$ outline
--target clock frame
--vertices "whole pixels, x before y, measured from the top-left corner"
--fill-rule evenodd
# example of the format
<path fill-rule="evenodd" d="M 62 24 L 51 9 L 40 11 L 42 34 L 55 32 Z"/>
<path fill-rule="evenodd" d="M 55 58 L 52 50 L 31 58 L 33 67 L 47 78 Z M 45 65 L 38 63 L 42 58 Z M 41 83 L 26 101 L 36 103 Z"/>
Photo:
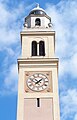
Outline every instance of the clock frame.
<path fill-rule="evenodd" d="M 25 71 L 24 87 L 25 92 L 52 92 L 52 72 L 50 71 Z"/>
<path fill-rule="evenodd" d="M 31 89 L 31 90 L 39 92 L 46 89 L 48 87 L 49 81 L 46 75 L 40 73 L 36 73 L 34 74 L 27 79 L 27 83 L 26 83 L 29 89 Z"/>

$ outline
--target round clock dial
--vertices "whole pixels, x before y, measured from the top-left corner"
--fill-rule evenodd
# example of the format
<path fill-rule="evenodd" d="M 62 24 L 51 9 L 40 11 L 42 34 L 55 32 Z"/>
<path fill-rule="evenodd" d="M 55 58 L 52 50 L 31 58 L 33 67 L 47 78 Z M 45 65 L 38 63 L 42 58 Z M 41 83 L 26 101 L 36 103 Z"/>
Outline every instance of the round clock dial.
<path fill-rule="evenodd" d="M 43 74 L 39 73 L 35 73 L 37 74 L 34 74 L 28 78 L 27 83 L 27 85 L 31 90 L 36 91 L 41 91 L 46 89 L 48 85 L 49 81 L 47 77 Z"/>

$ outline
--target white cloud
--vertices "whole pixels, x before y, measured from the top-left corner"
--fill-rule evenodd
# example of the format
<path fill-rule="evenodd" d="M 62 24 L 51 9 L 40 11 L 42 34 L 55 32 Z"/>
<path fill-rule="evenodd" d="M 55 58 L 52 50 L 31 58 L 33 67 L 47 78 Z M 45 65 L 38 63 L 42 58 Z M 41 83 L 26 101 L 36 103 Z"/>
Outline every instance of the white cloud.
<path fill-rule="evenodd" d="M 3 82 L 1 86 L 0 87 L 0 94 L 2 95 L 6 95 L 10 93 L 15 93 L 17 90 L 18 75 L 17 68 L 17 64 L 16 66 L 18 56 L 20 55 L 20 43 L 19 45 L 20 41 L 19 39 L 20 35 L 20 29 L 22 25 L 22 20 L 21 20 L 23 16 L 22 12 L 23 12 L 24 7 L 23 3 L 16 7 L 18 8 L 11 9 L 11 11 L 5 3 L 9 1 L 4 2 L 4 0 L 1 1 L 0 2 L 0 17 L 1 15 L 0 20 L 0 50 L 1 54 L 0 55 L 1 59 L 1 63 L 0 68 L 2 69 L 1 73 L 3 73 L 0 75 L 4 75 L 4 80 L 3 80 L 3 76 L 0 77 L 1 81 L 3 81 Z M 2 57 L 1 55 L 2 53 Z"/>
<path fill-rule="evenodd" d="M 74 120 L 77 120 L 77 114 L 75 114 Z"/>
<path fill-rule="evenodd" d="M 18 92 L 17 91 L 18 86 L 17 88 L 18 84 L 18 71 L 17 64 L 13 64 L 13 66 L 12 64 L 8 70 L 7 70 L 5 79 L 4 80 L 3 87 L 2 85 L 2 90 L 0 92 L 1 95 L 5 95 L 14 93 Z"/>
<path fill-rule="evenodd" d="M 13 56 L 15 55 L 15 53 L 13 49 L 8 47 L 5 47 L 5 51 L 6 51 L 8 55 Z"/>
<path fill-rule="evenodd" d="M 17 64 L 16 66 L 18 56 L 20 56 L 20 45 L 21 43 L 19 39 L 20 39 L 20 32 L 23 24 L 24 18 L 23 20 L 24 15 L 26 15 L 27 10 L 30 10 L 32 8 L 33 4 L 32 5 L 28 5 L 28 7 L 24 2 L 24 1 L 18 3 L 16 8 L 15 5 L 15 1 L 14 3 L 14 7 L 12 4 L 12 8 L 9 8 L 8 4 L 9 2 L 9 0 L 1 0 L 0 3 L 0 17 L 1 15 L 0 20 L 0 52 L 2 55 L 1 57 L 2 61 L 0 67 L 2 67 L 1 75 L 4 75 L 4 81 L 2 76 L 1 78 L 1 82 L 2 80 L 3 82 L 0 89 L 0 93 L 1 95 L 5 95 L 9 94 L 14 93 L 17 91 L 17 83 L 18 77 Z M 13 2 L 12 3 L 13 5 Z"/>
<path fill-rule="evenodd" d="M 47 8 L 46 10 L 49 16 L 51 16 L 52 22 L 54 24 L 54 28 L 56 32 L 56 53 L 58 57 L 59 55 L 60 61 L 60 77 L 64 77 L 66 75 L 64 74 L 69 74 L 73 77 L 76 77 L 77 79 L 77 72 L 76 74 L 77 66 L 77 61 L 76 63 L 77 57 L 76 58 L 77 50 L 77 0 L 69 0 L 65 1 L 61 1 L 56 5 L 51 5 L 47 4 Z"/>
<path fill-rule="evenodd" d="M 54 26 L 54 30 L 56 31 L 56 54 L 59 58 L 60 62 L 59 63 L 59 76 L 60 82 L 59 80 L 60 90 L 61 97 L 60 95 L 61 111 L 61 120 L 77 120 L 77 88 L 76 84 L 77 78 L 77 0 L 66 0 L 68 1 L 61 0 L 58 4 L 54 5 L 50 4 L 47 4 L 47 6 L 46 10 L 49 16 L 51 16 L 51 19 Z"/>
<path fill-rule="evenodd" d="M 77 89 L 69 89 L 68 92 L 67 90 L 65 94 L 65 91 L 63 94 L 62 92 L 61 99 L 61 120 L 67 120 L 69 116 L 69 120 L 71 117 L 73 119 L 74 117 L 74 120 L 77 118 Z"/>
<path fill-rule="evenodd" d="M 19 35 L 21 26 L 20 22 L 22 17 L 22 14 L 23 8 L 21 3 L 18 7 L 19 8 L 17 8 L 10 10 L 8 8 L 3 2 L 0 2 L 0 12 L 1 10 L 0 14 L 1 18 L 0 16 L 0 47 L 2 47 L 2 50 L 6 45 L 7 47 L 13 44 L 16 44 L 17 43 L 19 39 Z"/>
<path fill-rule="evenodd" d="M 56 32 L 56 53 L 58 57 L 59 55 L 60 61 L 60 65 L 59 76 L 61 80 L 60 83 L 61 87 L 60 85 L 61 90 L 62 90 L 60 99 L 61 105 L 61 119 L 63 120 L 67 120 L 69 116 L 70 118 L 68 119 L 77 120 L 77 89 L 69 89 L 70 87 L 70 82 L 69 84 L 69 88 L 67 88 L 64 81 L 62 80 L 65 79 L 69 82 L 69 79 L 66 79 L 66 76 L 69 74 L 73 79 L 77 79 L 77 37 L 77 0 L 71 0 L 63 1 L 63 0 L 58 3 L 59 4 L 53 5 L 51 5 L 47 4 L 47 8 L 46 10 L 49 16 L 51 16 L 52 22 L 54 24 L 54 28 Z M 0 26 L 0 51 L 6 50 L 5 51 L 7 55 L 4 59 L 3 62 L 4 67 L 3 72 L 5 72 L 4 79 L 2 87 L 2 89 L 0 89 L 0 95 L 5 95 L 9 94 L 16 93 L 17 89 L 18 79 L 18 73 L 16 61 L 17 57 L 20 53 L 20 47 L 16 46 L 18 45 L 19 35 L 22 24 L 23 24 L 21 19 L 23 19 L 23 17 L 26 13 L 26 11 L 31 9 L 33 5 L 33 4 L 28 7 L 29 6 L 24 7 L 24 4 L 21 3 L 17 8 L 13 9 L 11 10 L 13 11 L 8 10 L 6 4 L 3 3 L 4 0 L 1 0 L 0 3 Z M 14 45 L 15 48 L 14 49 L 13 46 Z M 17 47 L 17 50 L 16 48 Z"/>
<path fill-rule="evenodd" d="M 23 18 L 27 11 L 28 10 L 32 8 L 33 4 L 28 6 L 25 4 L 24 4 L 23 0 L 22 2 L 18 2 L 20 3 L 16 6 L 18 7 L 16 8 L 9 9 L 7 4 L 5 4 L 9 1 L 7 0 L 6 2 L 3 0 L 1 1 L 0 2 L 0 12 L 1 10 L 0 14 L 1 18 L 0 16 L 0 50 L 3 50 L 5 46 L 7 47 L 17 43 L 18 44 L 20 37 L 20 33 L 23 23 L 24 19 Z"/>
<path fill-rule="evenodd" d="M 6 75 L 1 88 L 0 89 L 0 95 L 2 96 L 6 96 L 12 94 L 17 94 L 18 86 L 18 74 L 17 65 L 15 64 L 13 64 L 8 70 L 6 73 Z"/>

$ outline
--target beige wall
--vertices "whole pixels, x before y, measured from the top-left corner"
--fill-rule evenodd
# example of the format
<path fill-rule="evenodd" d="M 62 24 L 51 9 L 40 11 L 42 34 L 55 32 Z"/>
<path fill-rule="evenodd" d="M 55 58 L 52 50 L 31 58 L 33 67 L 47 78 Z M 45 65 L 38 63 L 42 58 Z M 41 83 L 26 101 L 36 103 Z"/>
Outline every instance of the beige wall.
<path fill-rule="evenodd" d="M 29 112 L 29 111 L 27 111 L 26 107 L 30 107 L 29 103 L 28 103 L 28 101 L 30 102 L 29 100 L 33 100 L 31 102 L 33 102 L 33 105 L 35 102 L 34 101 L 36 101 L 36 98 L 41 98 L 42 100 L 41 101 L 42 101 L 42 105 L 44 103 L 44 105 L 49 102 L 50 105 L 50 107 L 47 106 L 48 104 L 45 106 L 47 110 L 47 107 L 48 107 L 48 109 L 51 109 L 52 106 L 53 105 L 53 116 L 54 116 L 54 119 L 53 120 L 60 120 L 60 112 L 59 112 L 59 96 L 58 96 L 58 59 L 32 59 L 33 60 L 29 59 L 30 60 L 20 59 L 20 60 L 18 60 L 18 64 L 19 64 L 19 87 L 18 87 L 18 119 L 17 120 L 24 120 L 24 116 L 27 116 L 25 115 L 25 111 L 26 111 L 26 114 L 27 114 L 27 112 Z M 51 83 L 53 84 L 50 84 L 51 86 L 50 87 L 52 87 L 52 91 L 50 90 L 50 92 L 48 92 L 45 90 L 43 92 L 31 92 L 31 91 L 25 92 L 25 84 L 26 84 L 26 80 L 27 78 L 25 77 L 26 72 L 27 72 L 32 75 L 32 73 L 34 74 L 35 73 L 38 71 L 39 72 L 39 71 L 42 72 L 43 74 L 46 74 L 46 72 L 50 73 L 52 77 L 49 77 L 49 80 L 52 81 Z M 49 120 L 50 120 L 52 114 L 52 112 L 50 113 L 50 111 L 49 112 L 50 117 Z M 33 107 L 31 106 L 32 109 L 34 109 L 34 111 L 36 110 L 36 107 Z M 52 103 L 52 99 L 53 99 L 53 104 L 50 104 L 50 103 Z M 46 100 L 46 103 L 43 101 L 45 99 Z M 34 115 L 35 112 L 32 113 Z M 45 115 L 42 113 L 43 116 L 42 117 Z M 47 103 L 47 100 L 49 100 Z M 49 102 L 49 101 L 51 101 L 51 102 Z M 28 104 L 29 106 L 27 106 Z M 24 111 L 24 109 L 26 110 Z M 25 118 L 25 120 L 27 119 Z M 38 120 L 38 118 L 36 120 Z M 25 105 L 25 108 L 24 108 Z M 37 115 L 37 112 L 36 115 Z M 30 73 L 30 72 L 32 72 Z M 24 101 L 24 100 L 26 100 Z M 24 104 L 26 104 L 24 105 Z M 46 112 L 46 110 L 45 111 Z M 50 99 L 49 98 L 50 98 Z M 27 100 L 28 100 L 28 101 Z M 34 108 L 35 108 L 35 109 Z M 40 109 L 41 110 L 41 109 Z M 28 113 L 29 114 L 29 113 Z M 48 119 L 47 120 L 48 120 Z"/>
<path fill-rule="evenodd" d="M 22 40 L 22 58 L 31 58 L 32 56 L 31 57 L 31 52 L 32 46 L 31 45 L 32 41 L 37 41 L 38 44 L 40 40 L 41 42 L 41 40 L 45 42 L 45 56 L 43 57 L 44 56 L 39 56 L 40 59 L 40 57 L 45 58 L 51 58 L 55 57 L 55 36 L 52 31 L 51 34 L 48 35 L 48 33 L 47 35 L 45 31 L 42 36 L 42 34 L 39 33 L 41 32 L 36 33 L 36 34 L 35 36 L 35 32 L 33 32 L 33 34 L 28 36 L 26 35 L 24 34 L 26 33 L 21 33 L 22 38 L 21 36 L 22 39 L 21 42 Z M 40 34 L 40 36 L 38 35 L 37 34 Z M 37 55 L 36 58 L 38 57 Z"/>
<path fill-rule="evenodd" d="M 21 32 L 21 37 L 22 51 L 22 55 L 20 59 L 18 59 L 19 78 L 18 89 L 18 101 L 17 116 L 17 120 L 60 120 L 59 103 L 58 86 L 58 60 L 59 59 L 55 58 L 55 32 L 53 31 L 39 31 L 41 30 L 35 31 L 31 31 L 28 30 Z M 44 75 L 47 72 L 49 72 L 51 76 L 50 78 L 49 76 L 49 85 L 50 91 L 47 91 L 47 89 L 42 92 L 36 92 L 29 90 L 28 91 L 28 92 L 25 91 L 26 81 L 27 78 L 25 76 L 26 72 L 31 72 L 30 74 L 38 72 L 42 72 Z M 45 41 L 45 50 L 46 56 L 42 57 L 38 56 L 35 57 L 31 56 L 31 43 L 34 39 L 35 40 L 38 42 L 41 40 Z M 39 108 L 37 108 L 36 103 L 36 99 L 39 98 L 41 99 L 41 107 Z"/>
<path fill-rule="evenodd" d="M 48 99 L 43 98 L 45 99 L 40 99 L 40 107 L 37 107 L 37 99 L 24 99 L 24 120 L 53 120 L 53 106 L 52 99 L 48 98 Z"/>

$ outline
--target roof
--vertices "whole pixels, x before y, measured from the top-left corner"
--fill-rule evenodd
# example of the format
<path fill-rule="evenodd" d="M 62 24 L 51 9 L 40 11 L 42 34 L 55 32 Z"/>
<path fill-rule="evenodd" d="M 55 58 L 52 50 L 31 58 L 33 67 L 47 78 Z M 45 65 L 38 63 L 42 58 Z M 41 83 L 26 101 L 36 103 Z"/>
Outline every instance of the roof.
<path fill-rule="evenodd" d="M 37 15 L 38 14 L 44 14 L 45 16 L 46 13 L 44 9 L 40 8 L 39 3 L 38 5 L 37 3 L 36 8 L 32 9 L 29 15 L 33 14 Z"/>

